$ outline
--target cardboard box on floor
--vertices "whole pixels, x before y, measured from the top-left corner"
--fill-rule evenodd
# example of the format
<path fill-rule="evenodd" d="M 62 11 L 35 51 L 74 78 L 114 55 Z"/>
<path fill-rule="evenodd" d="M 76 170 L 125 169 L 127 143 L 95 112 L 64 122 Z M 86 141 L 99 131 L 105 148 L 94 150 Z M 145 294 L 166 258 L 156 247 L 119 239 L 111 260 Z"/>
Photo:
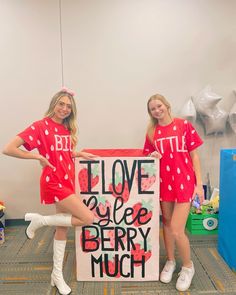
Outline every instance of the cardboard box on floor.
<path fill-rule="evenodd" d="M 98 155 L 99 157 L 91 161 L 80 159 L 76 161 L 76 187 L 78 192 L 95 215 L 95 221 L 91 226 L 76 227 L 76 244 L 77 280 L 82 281 L 131 281 L 159 280 L 159 161 L 152 158 L 144 157 L 140 149 L 102 149 L 85 151 Z"/>

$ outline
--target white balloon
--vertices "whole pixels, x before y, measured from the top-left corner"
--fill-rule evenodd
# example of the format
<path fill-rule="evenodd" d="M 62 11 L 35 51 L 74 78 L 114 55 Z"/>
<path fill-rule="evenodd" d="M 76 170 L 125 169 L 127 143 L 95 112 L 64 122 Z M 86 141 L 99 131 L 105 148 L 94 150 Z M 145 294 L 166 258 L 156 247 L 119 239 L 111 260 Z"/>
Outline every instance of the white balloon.
<path fill-rule="evenodd" d="M 205 126 L 206 135 L 208 135 L 216 133 L 222 133 L 225 131 L 226 125 L 227 120 L 228 116 L 227 112 L 217 107 L 215 107 L 210 115 L 202 115 L 200 116 Z"/>
<path fill-rule="evenodd" d="M 212 93 L 211 86 L 208 85 L 198 94 L 195 96 L 193 96 L 193 102 L 197 111 L 200 115 L 211 115 L 216 105 L 222 98 L 223 97 L 219 95 L 213 92 Z"/>
<path fill-rule="evenodd" d="M 235 134 L 236 132 L 236 103 L 235 103 L 232 108 L 229 114 L 229 123 L 231 127 Z"/>
<path fill-rule="evenodd" d="M 191 98 L 184 104 L 184 105 L 181 110 L 180 112 L 180 116 L 184 119 L 185 119 L 193 123 L 195 122 L 196 118 L 196 111 L 195 107 Z"/>

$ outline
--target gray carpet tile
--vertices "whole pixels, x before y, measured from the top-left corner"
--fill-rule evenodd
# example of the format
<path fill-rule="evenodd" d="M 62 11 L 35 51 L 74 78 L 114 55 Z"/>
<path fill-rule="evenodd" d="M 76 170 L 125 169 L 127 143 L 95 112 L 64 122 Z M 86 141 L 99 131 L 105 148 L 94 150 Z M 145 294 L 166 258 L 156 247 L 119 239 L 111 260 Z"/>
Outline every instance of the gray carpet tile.
<path fill-rule="evenodd" d="M 74 238 L 74 230 L 70 229 L 68 233 L 68 239 L 64 262 L 64 275 L 65 279 L 72 289 L 72 294 L 87 295 L 95 294 L 98 295 L 157 295 L 170 295 L 174 294 L 187 295 L 210 295 L 219 294 L 236 295 L 236 275 L 227 265 L 217 252 L 217 235 L 205 236 L 189 235 L 193 261 L 195 266 L 196 272 L 189 290 L 185 292 L 178 292 L 175 288 L 175 283 L 181 266 L 179 258 L 177 256 L 177 270 L 174 274 L 172 282 L 168 284 L 164 284 L 158 281 L 154 282 L 115 281 L 109 282 L 76 282 L 76 264 Z M 46 227 L 38 230 L 36 236 L 33 240 L 27 240 L 25 236 L 25 225 L 7 227 L 5 233 L 5 243 L 0 246 L 0 294 L 12 294 L 16 295 L 25 294 L 35 295 L 58 294 L 56 288 L 50 287 L 50 275 L 52 268 L 52 245 L 54 232 L 54 228 Z M 160 234 L 160 268 L 161 270 L 165 262 L 165 253 L 163 247 L 162 231 Z"/>

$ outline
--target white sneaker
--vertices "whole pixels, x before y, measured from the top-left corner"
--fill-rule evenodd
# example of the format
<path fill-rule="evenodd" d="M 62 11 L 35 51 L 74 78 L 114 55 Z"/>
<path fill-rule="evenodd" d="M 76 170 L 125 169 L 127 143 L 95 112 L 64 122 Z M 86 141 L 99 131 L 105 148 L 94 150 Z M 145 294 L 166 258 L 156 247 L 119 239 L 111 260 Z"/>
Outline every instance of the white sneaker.
<path fill-rule="evenodd" d="M 176 268 L 176 262 L 174 261 L 167 260 L 163 269 L 160 275 L 160 281 L 164 283 L 169 283 L 172 279 L 173 274 Z"/>
<path fill-rule="evenodd" d="M 176 289 L 179 291 L 183 291 L 181 292 L 188 290 L 191 284 L 193 276 L 194 276 L 195 271 L 193 263 L 191 268 L 183 267 L 182 268 L 179 274 L 179 277 L 176 284 Z"/>

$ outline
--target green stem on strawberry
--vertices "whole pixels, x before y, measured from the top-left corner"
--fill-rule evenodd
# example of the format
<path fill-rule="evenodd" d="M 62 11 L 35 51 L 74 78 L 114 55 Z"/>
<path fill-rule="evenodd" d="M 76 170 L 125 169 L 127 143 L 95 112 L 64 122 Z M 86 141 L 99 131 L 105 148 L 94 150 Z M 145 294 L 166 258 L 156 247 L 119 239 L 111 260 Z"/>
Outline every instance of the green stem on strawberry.
<path fill-rule="evenodd" d="M 146 202 L 143 198 L 142 200 L 142 207 L 147 209 L 148 211 L 152 211 L 153 209 L 153 204 L 152 206 L 153 201 L 154 200 L 150 199 L 147 201 Z"/>
<path fill-rule="evenodd" d="M 97 164 L 95 164 L 93 170 L 92 168 L 92 173 L 94 177 L 98 176 L 99 174 L 99 165 Z"/>
<path fill-rule="evenodd" d="M 151 242 L 150 238 L 146 240 L 148 241 L 144 244 L 144 240 L 139 242 L 140 246 L 140 248 L 144 249 L 145 248 L 145 244 L 146 244 L 146 248 L 145 251 L 151 251 L 152 247 L 151 249 L 151 245 L 150 240 Z"/>

